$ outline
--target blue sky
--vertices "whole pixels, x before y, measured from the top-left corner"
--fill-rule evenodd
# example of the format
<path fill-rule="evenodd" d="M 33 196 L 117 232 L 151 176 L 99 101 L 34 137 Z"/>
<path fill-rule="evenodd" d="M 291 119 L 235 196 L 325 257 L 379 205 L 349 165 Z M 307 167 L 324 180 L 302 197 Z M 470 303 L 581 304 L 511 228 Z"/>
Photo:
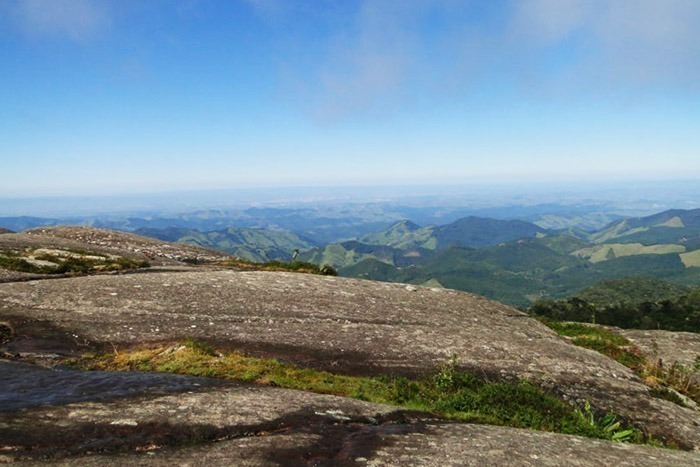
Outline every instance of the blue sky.
<path fill-rule="evenodd" d="M 568 180 L 700 179 L 700 0 L 305 0 L 3 0 L 0 11 L 0 197 L 120 193 L 269 186 L 379 185 Z"/>

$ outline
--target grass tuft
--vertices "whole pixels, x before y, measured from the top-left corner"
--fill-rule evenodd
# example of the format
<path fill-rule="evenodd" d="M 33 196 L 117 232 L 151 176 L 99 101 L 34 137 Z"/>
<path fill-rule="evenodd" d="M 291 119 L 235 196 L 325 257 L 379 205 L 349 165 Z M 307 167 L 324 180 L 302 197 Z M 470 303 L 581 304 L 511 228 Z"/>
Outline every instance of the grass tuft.
<path fill-rule="evenodd" d="M 65 254 L 37 253 L 30 249 L 19 251 L 0 251 L 0 268 L 13 271 L 38 274 L 87 274 L 99 271 L 117 271 L 150 267 L 148 261 L 140 261 L 123 257 L 109 257 L 87 251 L 75 250 L 63 250 Z M 52 265 L 37 264 L 33 263 L 32 259 L 48 262 Z"/>
<path fill-rule="evenodd" d="M 676 364 L 670 365 L 665 365 L 658 358 L 650 359 L 627 339 L 620 335 L 596 325 L 571 322 L 559 322 L 544 318 L 539 318 L 542 322 L 560 335 L 571 337 L 572 344 L 596 351 L 620 363 L 634 371 L 652 390 L 653 395 L 670 401 L 686 407 L 685 401 L 676 393 L 682 394 L 700 405 L 700 356 L 693 366 Z"/>
<path fill-rule="evenodd" d="M 624 438 L 618 433 L 627 430 L 617 422 L 611 413 L 600 419 L 596 418 L 590 409 L 585 413 L 553 395 L 546 393 L 528 381 L 507 382 L 501 381 L 495 382 L 458 369 L 455 360 L 445 365 L 435 374 L 416 379 L 391 376 L 355 377 L 302 368 L 276 360 L 248 357 L 239 352 L 220 353 L 209 346 L 193 339 L 188 339 L 175 346 L 114 353 L 109 355 L 85 357 L 75 363 L 83 368 L 94 370 L 153 371 L 221 378 L 280 387 L 356 398 L 371 402 L 389 404 L 430 412 L 445 418 L 467 422 L 492 424 L 557 432 L 604 439 L 641 442 L 644 437 L 640 431 L 632 429 Z"/>

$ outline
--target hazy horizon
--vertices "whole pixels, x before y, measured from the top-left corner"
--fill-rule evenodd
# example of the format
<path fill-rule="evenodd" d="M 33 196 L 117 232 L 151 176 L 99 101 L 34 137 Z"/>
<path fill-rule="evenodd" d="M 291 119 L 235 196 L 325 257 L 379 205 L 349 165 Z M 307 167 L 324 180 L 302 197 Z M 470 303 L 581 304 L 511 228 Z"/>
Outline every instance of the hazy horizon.
<path fill-rule="evenodd" d="M 667 208 L 690 209 L 700 208 L 700 180 L 649 180 L 617 181 L 544 182 L 496 183 L 486 181 L 463 184 L 439 185 L 424 184 L 420 185 L 308 186 L 211 189 L 134 193 L 129 194 L 16 197 L 0 197 L 0 216 L 63 217 L 93 215 L 116 215 L 130 213 L 182 213 L 204 210 L 246 209 L 252 207 L 312 208 L 343 204 L 353 205 L 382 203 L 409 206 L 441 206 L 482 208 L 508 206 L 531 206 L 541 204 L 574 205 L 580 204 L 618 206 L 621 210 L 627 205 L 629 211 L 653 212 Z"/>

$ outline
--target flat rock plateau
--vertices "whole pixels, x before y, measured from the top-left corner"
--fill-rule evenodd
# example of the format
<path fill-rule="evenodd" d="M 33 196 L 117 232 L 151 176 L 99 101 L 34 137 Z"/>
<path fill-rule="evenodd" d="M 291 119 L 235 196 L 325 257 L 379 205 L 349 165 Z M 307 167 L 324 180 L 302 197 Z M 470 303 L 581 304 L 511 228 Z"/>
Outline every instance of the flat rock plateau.
<path fill-rule="evenodd" d="M 535 320 L 511 307 L 464 292 L 295 273 L 239 270 L 191 263 L 232 259 L 218 252 L 93 228 L 59 227 L 0 234 L 0 251 L 45 248 L 87 251 L 149 261 L 150 267 L 133 271 L 59 277 L 0 271 L 0 387 L 0 462 L 70 465 L 495 465 L 700 465 L 700 412 L 656 397 L 631 370 L 595 352 L 576 347 Z M 599 412 L 610 412 L 662 440 L 672 440 L 685 450 L 672 450 L 512 428 L 449 422 L 425 413 L 333 396 L 204 378 L 136 372 L 83 372 L 55 365 L 62 357 L 97 351 L 110 351 L 173 343 L 192 337 L 214 346 L 342 374 L 361 375 L 391 374 L 413 376 L 435 371 L 453 358 L 458 367 L 498 379 L 524 378 L 561 397 L 580 403 L 587 401 Z M 642 332 L 628 335 L 643 344 L 653 338 L 666 360 L 690 359 L 691 353 L 677 353 L 665 343 L 697 337 L 667 333 L 645 336 Z"/>

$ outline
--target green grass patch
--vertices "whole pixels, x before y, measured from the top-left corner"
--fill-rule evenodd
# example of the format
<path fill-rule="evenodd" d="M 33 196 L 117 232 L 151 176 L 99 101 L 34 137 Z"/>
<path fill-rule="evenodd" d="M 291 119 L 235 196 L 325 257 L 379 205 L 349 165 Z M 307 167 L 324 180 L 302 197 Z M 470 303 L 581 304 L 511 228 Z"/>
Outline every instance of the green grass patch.
<path fill-rule="evenodd" d="M 537 318 L 542 322 L 560 335 L 571 337 L 572 344 L 596 351 L 624 365 L 633 371 L 648 385 L 652 388 L 652 394 L 683 406 L 687 405 L 677 393 L 683 394 L 700 405 L 700 356 L 692 366 L 677 364 L 664 366 L 658 359 L 654 360 L 647 357 L 626 338 L 601 327 L 589 324 L 553 321 L 545 318 Z"/>
<path fill-rule="evenodd" d="M 638 351 L 633 348 L 626 347 L 595 337 L 582 336 L 572 339 L 572 344 L 582 347 L 590 349 L 607 356 L 612 359 L 632 369 L 639 368 L 645 361 L 644 356 Z"/>
<path fill-rule="evenodd" d="M 176 346 L 122 352 L 96 357 L 85 357 L 74 363 L 85 369 L 95 370 L 140 371 L 153 371 L 221 378 L 280 387 L 355 398 L 371 402 L 390 404 L 412 409 L 430 412 L 447 419 L 550 431 L 596 438 L 640 442 L 645 438 L 639 430 L 627 430 L 616 421 L 613 414 L 596 417 L 588 406 L 587 412 L 543 391 L 528 381 L 492 381 L 457 369 L 455 362 L 443 366 L 438 373 L 415 379 L 394 376 L 360 377 L 341 375 L 299 367 L 273 359 L 252 358 L 237 352 L 220 353 L 205 344 L 192 340 L 187 340 Z"/>
<path fill-rule="evenodd" d="M 573 252 L 573 255 L 586 259 L 593 263 L 601 262 L 618 257 L 649 254 L 678 254 L 686 252 L 684 245 L 672 244 L 666 244 L 644 245 L 640 243 L 609 243 L 581 249 Z"/>
<path fill-rule="evenodd" d="M 629 340 L 602 327 L 580 323 L 565 323 L 553 321 L 545 319 L 539 319 L 545 324 L 559 334 L 565 336 L 572 338 L 571 342 L 575 345 L 596 351 L 634 370 L 641 368 L 646 362 L 644 355 Z"/>
<path fill-rule="evenodd" d="M 150 267 L 148 261 L 141 261 L 123 257 L 112 257 L 80 250 L 61 250 L 53 253 L 36 251 L 29 249 L 20 251 L 0 251 L 0 268 L 14 271 L 38 274 L 87 274 L 102 271 L 118 271 Z M 37 260 L 52 264 L 37 264 L 32 261 Z"/>
<path fill-rule="evenodd" d="M 13 271 L 29 273 L 46 273 L 45 269 L 32 264 L 25 260 L 19 253 L 9 251 L 0 252 L 0 269 L 4 269 Z"/>
<path fill-rule="evenodd" d="M 700 267 L 700 249 L 689 252 L 680 254 L 680 258 L 683 263 L 687 268 L 692 267 Z"/>
<path fill-rule="evenodd" d="M 584 337 L 601 340 L 619 346 L 631 346 L 632 344 L 629 340 L 622 336 L 614 333 L 604 328 L 583 323 L 571 322 L 561 322 L 544 319 L 539 320 L 559 334 L 564 336 L 573 337 Z"/>

